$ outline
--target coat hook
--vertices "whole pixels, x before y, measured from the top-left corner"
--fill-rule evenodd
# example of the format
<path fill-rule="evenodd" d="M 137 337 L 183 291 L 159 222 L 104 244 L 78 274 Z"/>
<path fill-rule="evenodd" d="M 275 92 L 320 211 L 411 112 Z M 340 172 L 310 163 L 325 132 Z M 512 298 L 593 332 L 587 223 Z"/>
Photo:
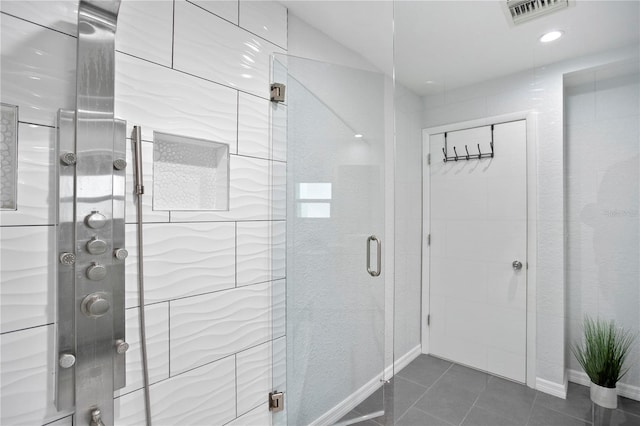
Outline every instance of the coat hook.
<path fill-rule="evenodd" d="M 452 148 L 454 149 L 455 157 L 455 161 L 458 161 L 458 156 L 457 151 L 455 146 Z"/>
<path fill-rule="evenodd" d="M 478 150 L 478 157 L 476 158 L 481 159 L 482 155 L 479 143 L 477 144 Z"/>
<path fill-rule="evenodd" d="M 491 158 L 495 157 L 494 156 L 494 149 L 493 142 L 490 142 L 491 152 Z"/>
<path fill-rule="evenodd" d="M 447 161 L 447 156 L 444 146 L 442 149 L 444 158 L 443 161 L 444 162 L 446 163 Z"/>
<path fill-rule="evenodd" d="M 470 159 L 469 152 L 467 146 L 468 145 L 465 145 L 466 155 L 466 159 L 468 160 Z"/>

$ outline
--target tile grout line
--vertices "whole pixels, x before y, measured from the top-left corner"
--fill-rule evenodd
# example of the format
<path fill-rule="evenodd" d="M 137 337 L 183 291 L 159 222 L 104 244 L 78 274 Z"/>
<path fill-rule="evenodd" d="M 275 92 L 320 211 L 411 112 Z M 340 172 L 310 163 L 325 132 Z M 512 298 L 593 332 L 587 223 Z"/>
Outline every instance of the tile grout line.
<path fill-rule="evenodd" d="M 467 418 L 474 407 L 480 408 L 481 410 L 481 407 L 477 407 L 476 404 L 482 394 L 487 388 L 488 384 L 491 379 L 492 375 L 491 376 L 490 374 L 484 387 L 478 394 L 476 398 L 471 406 L 465 415 L 460 423 L 461 426 Z"/>
<path fill-rule="evenodd" d="M 451 363 L 449 367 L 428 387 L 426 389 L 416 400 L 412 405 L 407 408 L 403 414 L 399 417 L 398 416 L 398 421 L 402 417 L 412 408 L 414 408 L 418 401 L 420 401 L 429 390 L 433 388 L 446 373 L 451 369 L 454 364 L 455 363 Z M 410 380 L 406 380 L 414 384 L 420 384 Z M 399 377 L 404 379 L 404 377 L 400 376 Z M 428 413 L 426 413 L 430 415 L 432 414 Z M 423 386 L 425 385 L 421 385 L 419 386 Z"/>
<path fill-rule="evenodd" d="M 529 425 L 530 422 L 532 417 L 533 412 L 538 396 L 538 391 L 536 391 L 534 398 L 532 402 L 531 408 L 526 422 L 525 425 Z"/>

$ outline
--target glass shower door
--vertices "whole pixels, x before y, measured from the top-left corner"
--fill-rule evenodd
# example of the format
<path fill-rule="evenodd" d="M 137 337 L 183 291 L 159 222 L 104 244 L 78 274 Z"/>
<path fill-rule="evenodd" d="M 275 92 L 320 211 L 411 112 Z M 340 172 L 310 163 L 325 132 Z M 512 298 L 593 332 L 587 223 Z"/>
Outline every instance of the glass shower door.
<path fill-rule="evenodd" d="M 272 108 L 274 153 L 279 142 L 277 123 L 286 131 L 286 416 L 289 425 L 342 423 L 347 418 L 380 415 L 383 410 L 382 392 L 374 392 L 381 387 L 384 368 L 385 322 L 385 284 L 381 245 L 385 243 L 384 216 L 385 89 L 389 87 L 384 75 L 290 56 L 275 56 L 273 66 L 273 82 L 286 84 L 285 102 Z M 274 347 L 274 363 L 279 355 Z"/>

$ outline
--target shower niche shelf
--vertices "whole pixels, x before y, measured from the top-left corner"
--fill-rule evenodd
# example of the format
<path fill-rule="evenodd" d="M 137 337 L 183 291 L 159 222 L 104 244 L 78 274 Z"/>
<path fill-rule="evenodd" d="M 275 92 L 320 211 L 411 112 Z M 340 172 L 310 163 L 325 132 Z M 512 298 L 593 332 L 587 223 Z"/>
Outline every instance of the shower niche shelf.
<path fill-rule="evenodd" d="M 191 211 L 225 211 L 229 209 L 229 145 L 206 140 L 158 132 L 154 132 L 153 159 L 153 210 Z"/>
<path fill-rule="evenodd" d="M 17 193 L 17 133 L 18 111 L 17 106 L 10 105 L 2 103 L 0 113 L 1 123 L 0 146 L 0 210 L 17 210 L 17 205 L 16 201 Z"/>

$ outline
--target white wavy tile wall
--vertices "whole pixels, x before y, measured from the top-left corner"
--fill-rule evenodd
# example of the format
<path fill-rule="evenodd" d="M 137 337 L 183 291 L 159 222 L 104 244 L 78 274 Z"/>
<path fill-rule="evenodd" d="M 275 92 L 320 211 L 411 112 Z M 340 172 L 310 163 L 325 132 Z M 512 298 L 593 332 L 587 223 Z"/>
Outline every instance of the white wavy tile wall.
<path fill-rule="evenodd" d="M 264 396 L 268 394 L 272 389 L 272 375 L 271 371 L 273 346 L 271 342 L 265 343 L 238 353 L 236 356 L 237 380 L 237 407 L 238 415 L 244 414 L 258 406 L 264 402 Z"/>
<path fill-rule="evenodd" d="M 55 245 L 56 236 L 54 226 L 30 226 L 28 227 L 0 227 L 0 263 L 2 267 L 2 286 L 0 286 L 0 332 L 4 333 L 50 323 L 54 321 L 54 267 L 51 262 Z"/>
<path fill-rule="evenodd" d="M 269 144 L 269 114 L 271 102 L 265 99 L 254 96 L 244 93 L 240 93 L 238 103 L 238 154 L 255 157 L 266 158 L 270 158 L 271 151 Z"/>
<path fill-rule="evenodd" d="M 169 378 L 169 332 L 168 328 L 169 309 L 168 302 L 145 306 L 145 313 L 147 348 L 149 375 L 150 384 Z M 128 393 L 143 387 L 143 379 L 141 361 L 141 351 L 139 335 L 139 308 L 126 309 L 126 341 L 130 345 L 126 355 L 126 386 L 115 392 L 116 396 Z"/>
<path fill-rule="evenodd" d="M 173 10 L 173 2 L 167 1 L 151 1 L 125 0 L 121 2 L 118 20 L 115 44 L 116 50 L 169 67 L 172 65 Z"/>
<path fill-rule="evenodd" d="M 228 212 L 187 212 L 177 211 L 171 213 L 171 222 L 196 221 L 224 221 L 267 220 L 271 219 L 270 192 L 269 184 L 271 161 L 254 158 L 230 155 L 230 199 Z"/>
<path fill-rule="evenodd" d="M 0 17 L 0 74 L 2 91 L 1 98 L 2 102 L 19 106 L 19 121 L 55 126 L 57 109 L 61 108 L 70 109 L 75 108 L 76 41 L 73 37 L 3 14 Z"/>
<path fill-rule="evenodd" d="M 133 125 L 143 126 L 143 142 L 146 306 L 153 420 L 155 424 L 200 424 L 269 425 L 273 419 L 264 400 L 271 389 L 271 346 L 278 355 L 279 387 L 284 390 L 285 293 L 286 107 L 268 102 L 269 55 L 286 47 L 286 9 L 279 4 L 246 4 L 242 1 L 176 0 L 174 29 L 174 2 L 122 0 L 116 41 L 116 117 L 127 120 L 129 137 Z M 52 385 L 54 336 L 55 230 L 55 119 L 58 108 L 73 109 L 75 102 L 76 30 L 77 2 L 49 1 L 1 2 L 1 102 L 19 106 L 18 210 L 0 212 L 2 286 L 0 292 L 0 346 L 1 424 L 71 425 L 69 413 L 55 413 Z M 230 148 L 230 210 L 226 212 L 153 211 L 153 130 L 226 143 Z M 143 419 L 138 328 L 135 215 L 131 140 L 127 140 L 126 246 L 129 252 L 126 273 L 127 338 L 130 348 L 127 358 L 127 387 L 116 393 L 116 425 L 140 425 Z"/>
<path fill-rule="evenodd" d="M 189 2 L 198 6 L 220 17 L 237 25 L 238 24 L 239 8 L 239 0 L 190 0 Z"/>
<path fill-rule="evenodd" d="M 20 123 L 18 127 L 20 142 L 18 146 L 18 156 L 19 160 L 17 181 L 18 209 L 9 211 L 0 211 L 0 224 L 4 226 L 11 225 L 55 225 L 56 217 L 54 198 L 56 193 L 55 172 L 53 164 L 56 135 L 55 129 L 47 127 Z"/>
<path fill-rule="evenodd" d="M 272 267 L 271 279 L 278 279 L 286 276 L 286 221 L 275 221 L 271 223 L 271 233 L 272 237 L 271 246 L 271 269 Z"/>
<path fill-rule="evenodd" d="M 239 22 L 242 27 L 259 36 L 284 49 L 287 49 L 287 11 L 285 7 L 280 4 L 275 2 L 255 1 L 241 1 L 239 7 Z M 265 25 L 265 20 L 269 23 Z"/>
<path fill-rule="evenodd" d="M 271 315 L 272 336 L 274 338 L 284 336 L 286 332 L 286 281 L 284 280 L 273 281 L 271 301 L 272 305 Z"/>
<path fill-rule="evenodd" d="M 172 301 L 170 306 L 171 360 L 171 375 L 175 374 L 227 356 L 271 339 L 271 326 L 270 319 L 271 303 L 271 283 L 263 283 L 210 294 Z"/>
<path fill-rule="evenodd" d="M 258 407 L 239 417 L 226 425 L 227 426 L 271 426 L 271 414 L 268 408 L 267 402 Z"/>
<path fill-rule="evenodd" d="M 54 325 L 49 325 L 14 333 L 0 334 L 0 389 L 2 397 L 0 401 L 0 424 L 15 426 L 23 425 L 28 426 L 46 423 L 66 416 L 70 413 L 58 413 L 53 404 L 53 390 L 51 378 L 53 374 L 53 358 L 47 349 L 53 345 L 55 334 Z"/>
<path fill-rule="evenodd" d="M 152 207 L 153 193 L 153 143 L 142 142 L 142 162 L 144 193 L 142 196 L 142 206 L 143 220 L 145 223 L 152 222 L 169 222 L 169 211 L 154 211 Z M 125 187 L 126 200 L 125 210 L 127 223 L 136 223 L 137 217 L 136 207 L 137 199 L 135 194 L 134 171 L 134 167 L 126 167 L 126 189 Z M 127 140 L 126 160 L 128 165 L 133 165 L 133 149 L 131 140 Z"/>
<path fill-rule="evenodd" d="M 183 426 L 222 425 L 236 418 L 235 389 L 235 357 L 231 356 L 221 360 L 176 376 L 150 386 L 150 394 L 152 418 L 153 424 L 162 426 L 179 425 Z M 115 426 L 137 426 L 144 423 L 144 403 L 142 389 L 115 399 Z"/>
<path fill-rule="evenodd" d="M 204 14 L 200 8 L 188 2 L 176 1 L 175 6 L 174 35 L 174 68 L 235 88 L 269 99 L 269 84 L 270 54 L 275 53 L 284 53 L 283 49 L 243 29 L 212 14 Z"/>
<path fill-rule="evenodd" d="M 287 157 L 287 108 L 285 104 L 273 103 L 271 106 L 271 133 L 272 159 L 280 161 L 286 161 Z M 274 79 L 274 81 L 281 82 L 280 80 Z"/>
<path fill-rule="evenodd" d="M 238 233 L 237 238 L 237 285 L 240 286 L 269 281 L 271 278 L 271 223 L 266 221 L 259 222 L 240 222 L 237 226 Z"/>
<path fill-rule="evenodd" d="M 127 120 L 129 131 L 133 125 L 142 125 L 142 138 L 147 141 L 153 141 L 153 130 L 180 135 L 201 138 L 230 144 L 235 150 L 237 131 L 237 91 L 208 81 L 120 53 L 116 53 L 115 112 L 116 116 Z"/>
<path fill-rule="evenodd" d="M 207 223 L 153 224 L 144 225 L 145 302 L 149 304 L 199 294 L 235 287 L 235 224 L 231 222 L 224 223 Z M 126 307 L 137 306 L 137 246 L 135 225 L 126 225 L 126 239 L 130 254 L 126 261 Z"/>
<path fill-rule="evenodd" d="M 56 2 L 52 1 L 32 0 L 9 0 L 0 2 L 0 11 L 29 21 L 67 34 L 75 37 L 77 33 L 77 24 L 78 2 L 72 1 L 60 1 Z"/>

